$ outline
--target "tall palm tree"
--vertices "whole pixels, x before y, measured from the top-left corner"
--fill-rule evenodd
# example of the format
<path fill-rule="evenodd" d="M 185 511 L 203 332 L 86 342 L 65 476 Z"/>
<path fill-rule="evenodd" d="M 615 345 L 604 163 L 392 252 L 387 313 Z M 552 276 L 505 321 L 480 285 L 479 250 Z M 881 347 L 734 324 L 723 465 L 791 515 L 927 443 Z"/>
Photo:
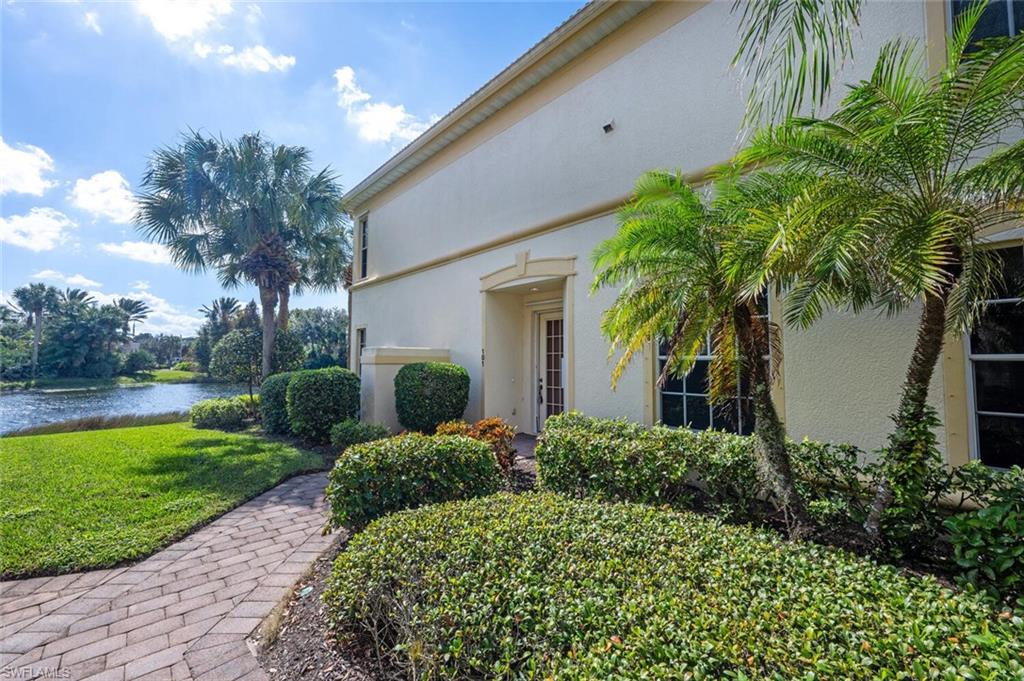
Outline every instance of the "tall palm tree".
<path fill-rule="evenodd" d="M 924 77 L 919 46 L 899 39 L 884 46 L 870 79 L 854 85 L 836 112 L 827 119 L 798 119 L 758 132 L 749 148 L 737 156 L 737 164 L 762 163 L 816 176 L 784 214 L 766 217 L 766 258 L 788 259 L 794 250 L 807 254 L 804 268 L 794 276 L 789 320 L 806 325 L 812 323 L 828 305 L 851 300 L 862 306 L 869 298 L 893 315 L 919 300 L 922 307 L 915 344 L 899 404 L 882 477 L 864 529 L 877 539 L 882 520 L 894 497 L 894 490 L 912 471 L 921 470 L 927 449 L 920 440 L 920 425 L 927 413 L 927 393 L 942 347 L 945 332 L 968 333 L 984 307 L 979 304 L 1001 286 L 998 256 L 979 245 L 985 232 L 1020 219 L 1024 202 L 1024 143 L 1018 134 L 1024 102 L 1024 41 L 1020 38 L 991 40 L 968 46 L 986 3 L 978 3 L 957 17 L 943 70 L 933 77 Z"/>
<path fill-rule="evenodd" d="M 49 313 L 57 307 L 59 300 L 57 289 L 42 283 L 30 283 L 29 285 L 17 288 L 12 292 L 12 296 L 17 305 L 26 313 L 28 322 L 33 328 L 33 339 L 31 359 L 32 373 L 33 378 L 37 378 L 39 349 L 41 341 L 44 314 Z"/>
<path fill-rule="evenodd" d="M 123 311 L 126 315 L 124 331 L 126 334 L 130 329 L 134 335 L 134 327 L 137 322 L 145 320 L 153 310 L 144 302 L 140 300 L 127 298 L 117 298 L 114 303 L 116 307 Z"/>
<path fill-rule="evenodd" d="M 740 393 L 741 374 L 749 378 L 751 399 L 755 417 L 755 447 L 760 467 L 785 512 L 794 536 L 809 530 L 803 503 L 796 490 L 785 440 L 785 431 L 771 397 L 772 365 L 763 359 L 770 347 L 776 368 L 780 350 L 777 329 L 758 315 L 754 296 L 743 289 L 744 278 L 727 272 L 724 254 L 752 208 L 744 183 L 754 183 L 756 178 L 719 184 L 719 196 L 710 204 L 677 174 L 650 172 L 638 178 L 632 199 L 620 210 L 618 233 L 597 246 L 593 255 L 596 277 L 591 288 L 621 287 L 614 304 L 602 315 L 602 330 L 611 343 L 610 355 L 622 351 L 612 374 L 613 385 L 638 351 L 652 341 L 665 343 L 667 360 L 657 381 L 662 385 L 669 375 L 682 376 L 689 372 L 709 335 L 715 348 L 709 370 L 709 391 L 713 402 L 721 402 Z M 770 193 L 761 191 L 761 200 Z"/>
<path fill-rule="evenodd" d="M 64 308 L 68 308 L 81 305 L 90 305 L 95 302 L 95 298 L 86 291 L 76 288 L 67 288 L 58 293 L 60 306 Z"/>
<path fill-rule="evenodd" d="M 230 321 L 241 309 L 239 300 L 233 297 L 221 297 L 214 300 L 211 304 L 202 306 L 199 309 L 210 322 L 227 325 Z"/>
<path fill-rule="evenodd" d="M 334 173 L 326 168 L 314 174 L 311 169 L 310 152 L 302 147 L 274 146 L 257 133 L 244 135 L 235 141 L 211 138 L 190 131 L 177 147 L 156 150 L 143 179 L 136 223 L 147 237 L 168 247 L 178 267 L 194 273 L 214 268 L 222 285 L 233 288 L 245 282 L 258 287 L 262 313 L 263 336 L 262 365 L 264 375 L 269 375 L 276 324 L 276 309 L 282 294 L 305 276 L 317 280 L 319 276 L 306 270 L 323 264 L 316 251 L 347 252 L 345 219 L 341 204 L 342 190 Z"/>

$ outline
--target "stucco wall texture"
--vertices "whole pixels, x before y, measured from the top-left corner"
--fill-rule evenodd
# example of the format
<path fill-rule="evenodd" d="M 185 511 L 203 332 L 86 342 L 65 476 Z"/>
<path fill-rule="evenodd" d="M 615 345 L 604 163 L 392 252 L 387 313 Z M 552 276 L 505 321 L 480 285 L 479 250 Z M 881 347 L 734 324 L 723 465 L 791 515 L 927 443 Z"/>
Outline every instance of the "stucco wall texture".
<path fill-rule="evenodd" d="M 369 211 L 371 241 L 368 267 L 370 279 L 410 267 L 624 197 L 642 171 L 660 167 L 693 172 L 728 159 L 738 146 L 744 90 L 728 66 L 736 46 L 736 21 L 727 2 L 714 2 L 625 52 L 623 56 L 505 128 L 496 129 L 486 141 L 458 157 L 447 158 L 432 173 L 401 182 L 359 209 Z M 468 368 L 473 381 L 467 418 L 481 417 L 482 276 L 515 263 L 516 253 L 529 250 L 531 258 L 575 256 L 574 303 L 575 352 L 571 358 L 575 379 L 575 408 L 593 415 L 650 420 L 645 404 L 655 399 L 647 365 L 639 357 L 612 392 L 607 343 L 600 333 L 600 317 L 615 295 L 611 290 L 590 295 L 592 276 L 590 254 L 596 244 L 616 231 L 615 215 L 607 214 L 413 273 L 353 289 L 352 314 L 354 326 L 367 326 L 367 345 L 448 348 L 454 361 Z M 916 322 L 914 310 L 897 319 L 834 311 L 809 330 L 784 331 L 785 414 L 791 436 L 850 442 L 868 450 L 884 445 L 912 346 Z M 882 43 L 899 34 L 924 38 L 925 14 L 923 2 L 867 2 L 855 52 L 859 60 L 836 79 L 840 84 L 866 76 Z M 943 389 L 940 370 L 932 388 L 940 415 Z M 605 41 L 629 39 L 630 21 Z M 614 131 L 604 134 L 601 125 L 614 119 Z"/>

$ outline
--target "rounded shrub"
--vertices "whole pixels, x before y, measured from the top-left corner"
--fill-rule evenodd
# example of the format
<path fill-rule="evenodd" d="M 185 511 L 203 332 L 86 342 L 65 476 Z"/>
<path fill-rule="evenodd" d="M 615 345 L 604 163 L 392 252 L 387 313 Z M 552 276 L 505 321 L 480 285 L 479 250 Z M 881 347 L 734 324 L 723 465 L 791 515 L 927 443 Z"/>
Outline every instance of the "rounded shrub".
<path fill-rule="evenodd" d="M 248 402 L 248 396 L 244 397 L 206 399 L 196 403 L 191 407 L 190 414 L 192 425 L 197 428 L 207 428 L 225 430 L 238 430 L 244 427 L 246 420 L 250 413 Z"/>
<path fill-rule="evenodd" d="M 546 493 L 504 494 L 434 506 L 383 517 L 355 536 L 336 560 L 324 598 L 335 627 L 369 636 L 378 653 L 410 678 L 733 679 L 1019 678 L 1024 672 L 1024 623 L 1020 618 L 996 617 L 977 594 L 950 592 L 933 579 L 911 577 L 831 548 L 782 541 L 768 532 L 723 524 L 707 517 L 635 504 L 605 504 Z"/>
<path fill-rule="evenodd" d="M 471 424 L 461 420 L 449 421 L 439 424 L 436 430 L 437 435 L 463 435 L 486 443 L 491 446 L 501 470 L 506 477 L 512 473 L 516 451 L 513 444 L 515 435 L 515 427 L 497 416 L 483 419 Z"/>
<path fill-rule="evenodd" d="M 343 451 L 352 445 L 383 439 L 390 435 L 389 429 L 384 424 L 362 422 L 354 419 L 347 419 L 332 426 L 330 437 L 331 444 L 340 451 Z"/>
<path fill-rule="evenodd" d="M 294 372 L 286 390 L 287 413 L 292 432 L 305 440 L 317 444 L 328 444 L 332 426 L 343 420 L 357 417 L 359 408 L 360 380 L 352 371 L 338 367 Z"/>
<path fill-rule="evenodd" d="M 330 521 L 333 527 L 358 527 L 387 513 L 438 502 L 470 498 L 495 493 L 499 488 L 501 477 L 492 449 L 487 444 L 462 436 L 428 436 L 412 433 L 351 446 L 338 458 L 330 474 L 326 495 L 331 505 Z"/>
<path fill-rule="evenodd" d="M 259 395 L 262 426 L 265 432 L 272 434 L 286 434 L 291 432 L 286 399 L 287 389 L 294 372 L 283 372 L 266 377 L 261 384 Z"/>
<path fill-rule="evenodd" d="M 426 362 L 405 365 L 398 371 L 394 380 L 396 412 L 400 423 L 409 430 L 433 433 L 440 423 L 461 419 L 468 403 L 470 380 L 468 372 L 464 367 L 452 363 L 436 362 Z"/>

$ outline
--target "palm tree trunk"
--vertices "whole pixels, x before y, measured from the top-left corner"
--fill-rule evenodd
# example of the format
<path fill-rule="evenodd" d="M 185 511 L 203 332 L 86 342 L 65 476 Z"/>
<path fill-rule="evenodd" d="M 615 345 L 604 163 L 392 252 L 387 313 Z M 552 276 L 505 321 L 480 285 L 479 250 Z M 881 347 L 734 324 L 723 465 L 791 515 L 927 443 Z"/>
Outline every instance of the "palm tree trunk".
<path fill-rule="evenodd" d="M 946 317 L 946 296 L 926 296 L 919 324 L 914 350 L 907 373 L 900 403 L 894 419 L 895 428 L 886 457 L 886 464 L 909 464 L 908 458 L 920 450 L 912 439 L 905 434 L 909 432 L 908 426 L 917 423 L 923 418 L 930 384 L 943 345 Z M 891 477 L 885 466 L 863 528 L 871 540 L 877 540 L 880 535 L 882 517 L 894 499 Z"/>
<path fill-rule="evenodd" d="M 762 475 L 768 482 L 786 516 L 790 536 L 795 539 L 805 536 L 811 529 L 804 502 L 796 488 L 794 475 L 789 453 L 787 449 L 785 427 L 780 418 L 771 395 L 771 378 L 762 356 L 761 344 L 756 341 L 751 312 L 747 306 L 737 308 L 737 334 L 741 352 L 749 369 L 752 403 L 755 419 L 755 453 Z M 767 328 L 763 331 L 767 338 Z"/>
<path fill-rule="evenodd" d="M 287 330 L 290 316 L 289 305 L 290 292 L 288 284 L 279 289 L 278 293 L 279 303 L 278 310 L 277 327 L 282 330 Z"/>
<path fill-rule="evenodd" d="M 271 374 L 274 340 L 276 332 L 275 315 L 275 308 L 277 301 L 277 289 L 265 286 L 260 286 L 259 290 L 262 308 L 262 361 L 261 366 L 263 379 Z"/>
<path fill-rule="evenodd" d="M 37 379 L 39 348 L 41 343 L 42 321 L 42 310 L 33 310 L 33 341 L 31 361 L 32 365 L 32 378 Z"/>

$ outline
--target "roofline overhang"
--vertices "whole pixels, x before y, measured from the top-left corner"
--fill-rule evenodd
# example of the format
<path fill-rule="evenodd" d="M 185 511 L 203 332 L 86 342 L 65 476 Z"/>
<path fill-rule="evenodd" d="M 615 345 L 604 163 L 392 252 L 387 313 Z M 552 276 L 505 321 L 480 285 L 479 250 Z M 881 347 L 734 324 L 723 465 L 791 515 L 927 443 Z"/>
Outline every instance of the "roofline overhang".
<path fill-rule="evenodd" d="M 574 59 L 654 3 L 654 0 L 592 0 L 525 53 L 434 124 L 344 195 L 344 204 L 351 214 L 357 214 L 374 196 L 388 188 Z"/>

